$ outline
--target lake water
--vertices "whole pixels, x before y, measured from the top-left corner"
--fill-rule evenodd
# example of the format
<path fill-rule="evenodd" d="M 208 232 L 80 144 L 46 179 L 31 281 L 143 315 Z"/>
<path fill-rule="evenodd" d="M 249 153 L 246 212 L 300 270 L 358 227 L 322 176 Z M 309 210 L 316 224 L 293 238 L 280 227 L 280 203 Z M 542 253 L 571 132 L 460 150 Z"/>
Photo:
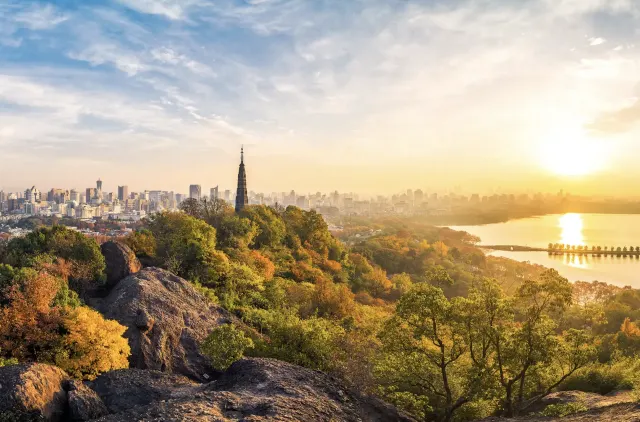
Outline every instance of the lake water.
<path fill-rule="evenodd" d="M 546 248 L 549 243 L 555 243 L 586 246 L 621 247 L 640 246 L 640 215 L 594 214 L 565 214 L 515 220 L 504 223 L 492 224 L 480 226 L 456 226 L 451 229 L 466 231 L 481 238 L 481 245 L 514 245 Z M 514 252 L 490 251 L 490 255 L 501 256 L 520 261 L 527 261 L 556 269 L 565 277 L 572 281 L 591 281 L 596 280 L 622 286 L 630 285 L 635 288 L 640 288 L 640 260 L 636 257 L 606 257 L 550 255 L 545 252 Z"/>

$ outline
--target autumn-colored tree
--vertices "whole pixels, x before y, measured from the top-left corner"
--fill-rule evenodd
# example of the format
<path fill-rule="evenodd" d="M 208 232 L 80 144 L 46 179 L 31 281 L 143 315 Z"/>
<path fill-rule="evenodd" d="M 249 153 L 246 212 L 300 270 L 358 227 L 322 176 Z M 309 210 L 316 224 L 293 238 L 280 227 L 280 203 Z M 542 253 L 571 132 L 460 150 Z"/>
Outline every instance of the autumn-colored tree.
<path fill-rule="evenodd" d="M 61 348 L 55 359 L 55 364 L 74 377 L 91 380 L 101 373 L 112 370 L 125 368 L 129 367 L 128 358 L 131 352 L 127 340 L 122 336 L 127 328 L 112 320 L 106 320 L 97 312 L 84 306 L 68 310 L 64 313 L 62 325 L 66 334 L 62 337 Z"/>
<path fill-rule="evenodd" d="M 319 316 L 341 319 L 353 314 L 355 308 L 354 295 L 346 285 L 342 284 L 337 285 L 327 279 L 323 278 L 316 282 L 312 299 L 312 306 L 317 311 Z"/>
<path fill-rule="evenodd" d="M 438 241 L 433 244 L 433 247 L 439 257 L 443 258 L 447 256 L 449 249 L 449 248 L 445 243 L 441 241 Z"/>
<path fill-rule="evenodd" d="M 126 328 L 114 321 L 106 321 L 99 313 L 70 300 L 68 296 L 64 297 L 66 282 L 61 279 L 43 272 L 38 273 L 30 269 L 19 269 L 6 295 L 8 304 L 0 310 L 0 348 L 5 357 L 14 358 L 20 361 L 33 361 L 53 364 L 59 366 L 78 378 L 92 379 L 101 372 L 127 367 L 130 350 L 126 339 L 121 336 Z"/>
<path fill-rule="evenodd" d="M 249 255 L 252 267 L 266 280 L 270 280 L 273 278 L 275 271 L 275 266 L 271 260 L 262 254 L 258 251 L 252 250 Z"/>

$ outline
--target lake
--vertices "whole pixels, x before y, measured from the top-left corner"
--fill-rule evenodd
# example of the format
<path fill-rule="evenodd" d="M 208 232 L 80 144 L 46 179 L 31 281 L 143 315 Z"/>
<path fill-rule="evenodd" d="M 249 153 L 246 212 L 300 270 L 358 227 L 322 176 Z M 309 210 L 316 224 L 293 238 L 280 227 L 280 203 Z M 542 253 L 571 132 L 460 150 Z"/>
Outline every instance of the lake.
<path fill-rule="evenodd" d="M 640 215 L 598 214 L 564 214 L 514 220 L 504 223 L 475 226 L 453 226 L 452 229 L 466 231 L 481 238 L 481 245 L 515 245 L 547 248 L 549 243 L 555 243 L 586 246 L 633 247 L 640 246 Z M 490 255 L 505 257 L 520 261 L 526 261 L 556 269 L 565 277 L 572 281 L 591 281 L 596 280 L 622 286 L 630 285 L 635 288 L 640 288 L 640 260 L 636 257 L 586 256 L 550 255 L 545 252 L 524 252 L 490 251 Z"/>

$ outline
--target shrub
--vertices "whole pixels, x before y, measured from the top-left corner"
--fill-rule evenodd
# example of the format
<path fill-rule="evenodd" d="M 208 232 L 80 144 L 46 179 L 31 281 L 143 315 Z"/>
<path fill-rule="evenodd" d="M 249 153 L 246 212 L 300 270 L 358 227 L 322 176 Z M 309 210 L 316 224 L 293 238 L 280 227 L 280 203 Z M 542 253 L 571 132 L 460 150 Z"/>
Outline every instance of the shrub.
<path fill-rule="evenodd" d="M 300 319 L 293 311 L 289 310 L 272 311 L 256 310 L 245 316 L 253 326 L 258 328 L 261 333 L 265 334 L 266 338 L 257 339 L 255 349 L 251 352 L 252 356 L 273 358 L 278 359 L 309 368 L 327 371 L 333 367 L 334 363 L 336 341 L 344 334 L 344 329 L 326 319 L 315 317 L 304 320 Z"/>
<path fill-rule="evenodd" d="M 246 350 L 253 348 L 253 341 L 234 326 L 229 324 L 214 329 L 205 340 L 201 346 L 202 351 L 211 361 L 214 368 L 221 371 L 225 370 L 232 364 L 243 357 Z"/>
<path fill-rule="evenodd" d="M 551 417 L 563 417 L 577 413 L 587 411 L 588 409 L 584 403 L 578 402 L 572 402 L 574 403 L 556 404 L 552 404 L 546 407 L 541 413 L 542 416 Z"/>
<path fill-rule="evenodd" d="M 566 391 L 573 390 L 603 394 L 607 394 L 614 391 L 621 390 L 632 390 L 637 382 L 637 374 L 640 369 L 640 362 L 632 358 L 623 358 L 611 364 L 596 364 L 590 365 L 576 372 L 561 384 L 560 389 Z"/>

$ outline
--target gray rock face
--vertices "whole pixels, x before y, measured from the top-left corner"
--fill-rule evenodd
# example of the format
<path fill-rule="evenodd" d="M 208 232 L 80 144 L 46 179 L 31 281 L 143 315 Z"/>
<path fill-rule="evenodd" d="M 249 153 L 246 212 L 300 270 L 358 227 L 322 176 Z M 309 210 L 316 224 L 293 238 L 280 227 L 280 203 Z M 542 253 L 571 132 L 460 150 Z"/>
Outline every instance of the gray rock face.
<path fill-rule="evenodd" d="M 74 422 L 87 421 L 99 418 L 108 414 L 107 408 L 98 395 L 92 390 L 79 381 L 69 381 L 67 386 L 68 404 L 68 419 Z"/>
<path fill-rule="evenodd" d="M 127 400 L 118 396 L 144 396 L 148 394 L 156 397 L 145 405 L 136 405 L 131 401 L 118 406 L 119 412 L 99 419 L 104 422 L 145 421 L 207 421 L 230 422 L 239 420 L 257 422 L 261 421 L 352 422 L 370 421 L 374 422 L 393 421 L 409 422 L 414 420 L 382 401 L 355 393 L 328 375 L 271 359 L 245 359 L 235 363 L 218 381 L 202 385 L 184 385 L 168 389 L 163 384 L 168 380 L 166 374 L 155 374 L 162 388 L 152 387 L 150 391 L 138 377 L 141 373 L 129 370 L 119 371 L 118 377 L 124 378 L 109 388 L 105 385 L 96 389 L 107 403 L 123 403 Z M 122 383 L 132 387 L 120 391 Z"/>
<path fill-rule="evenodd" d="M 119 413 L 133 408 L 137 406 L 142 406 L 168 399 L 177 391 L 187 389 L 198 385 L 187 378 L 179 375 L 169 374 L 150 370 L 127 369 L 108 372 L 101 375 L 89 385 L 102 400 L 110 413 Z"/>
<path fill-rule="evenodd" d="M 183 375 L 195 380 L 205 382 L 214 379 L 218 373 L 211 367 L 208 359 L 200 353 L 199 346 L 212 329 L 235 319 L 227 311 L 212 304 L 195 290 L 189 282 L 164 270 L 156 268 L 146 268 L 135 274 L 127 277 L 116 284 L 97 307 L 106 318 L 115 320 L 128 328 L 125 334 L 131 348 L 130 367 L 135 368 L 156 370 Z"/>
<path fill-rule="evenodd" d="M 51 421 L 57 421 L 62 420 L 67 402 L 67 394 L 64 387 L 68 378 L 67 374 L 60 369 L 52 366 L 40 364 L 25 364 L 0 367 L 0 414 L 11 415 L 17 420 L 28 419 Z"/>
<path fill-rule="evenodd" d="M 142 267 L 139 261 L 132 250 L 127 246 L 118 242 L 110 241 L 101 244 L 101 251 L 105 259 L 106 267 L 105 271 L 107 278 L 107 288 L 110 288 L 124 278 L 139 271 Z"/>

